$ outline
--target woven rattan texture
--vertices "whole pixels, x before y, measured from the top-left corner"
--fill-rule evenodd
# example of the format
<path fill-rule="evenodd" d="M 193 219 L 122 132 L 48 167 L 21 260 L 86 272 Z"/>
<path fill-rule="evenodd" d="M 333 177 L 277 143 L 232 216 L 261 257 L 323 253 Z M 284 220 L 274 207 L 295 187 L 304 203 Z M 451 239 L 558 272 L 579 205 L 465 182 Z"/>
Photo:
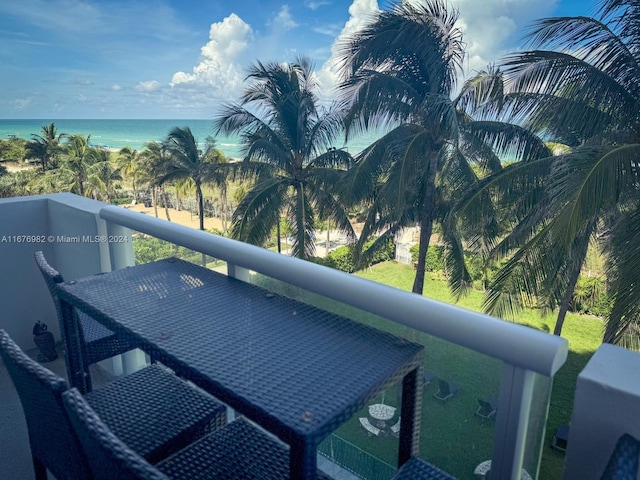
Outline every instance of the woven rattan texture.
<path fill-rule="evenodd" d="M 84 361 L 87 366 L 130 350 L 134 347 L 126 338 L 119 337 L 112 331 L 95 320 L 85 314 L 78 312 L 78 319 L 83 342 L 83 351 Z M 60 310 L 56 289 L 56 285 L 64 280 L 59 272 L 52 267 L 46 260 L 42 252 L 38 251 L 33 255 L 41 272 L 54 301 L 60 324 L 60 330 L 62 335 L 67 330 L 63 325 L 63 319 Z"/>
<path fill-rule="evenodd" d="M 198 438 L 226 425 L 226 407 L 221 404 L 208 395 L 196 389 L 158 365 L 151 365 L 130 375 L 122 377 L 116 381 L 86 395 L 87 401 L 113 432 L 131 448 L 152 463 L 159 461 Z"/>
<path fill-rule="evenodd" d="M 0 353 L 19 396 L 26 419 L 32 456 L 44 465 L 59 480 L 89 478 L 85 462 L 73 433 L 62 405 L 61 394 L 69 387 L 64 380 L 49 370 L 43 367 L 25 355 L 4 330 L 0 330 Z M 41 469 L 36 474 L 36 478 L 46 480 L 46 472 Z"/>
<path fill-rule="evenodd" d="M 87 394 L 87 402 L 99 412 L 105 422 L 135 450 L 153 462 L 161 460 L 208 433 L 226 425 L 226 408 L 206 394 L 188 384 L 160 366 L 152 365 Z M 27 423 L 32 452 L 58 479 L 79 479 L 88 478 L 84 457 L 79 455 L 80 449 L 63 408 L 61 396 L 69 387 L 64 380 L 26 356 L 4 330 L 0 330 L 0 352 L 21 400 Z"/>
<path fill-rule="evenodd" d="M 64 394 L 64 403 L 90 464 L 94 480 L 111 480 L 116 478 L 122 480 L 165 480 L 169 478 L 174 480 L 225 479 L 253 480 L 289 479 L 287 448 L 243 419 L 238 419 L 225 427 L 185 448 L 154 467 L 139 456 L 110 431 L 76 389 L 71 389 Z M 328 479 L 331 478 L 319 472 L 318 478 Z"/>
<path fill-rule="evenodd" d="M 640 446 L 640 441 L 628 434 L 624 434 L 619 439 L 600 480 L 636 480 L 639 464 Z"/>
<path fill-rule="evenodd" d="M 406 463 L 402 467 L 391 480 L 456 480 L 454 477 L 447 473 L 440 470 L 436 467 L 425 461 L 417 457 L 413 457 Z"/>
<path fill-rule="evenodd" d="M 158 468 L 172 478 L 180 478 L 197 480 L 220 479 L 264 480 L 289 479 L 289 455 L 288 448 L 267 435 L 244 419 L 238 419 L 215 434 L 206 437 L 158 465 Z M 318 478 L 323 479 L 330 479 L 330 477 L 319 471 Z"/>
<path fill-rule="evenodd" d="M 64 406 L 78 438 L 91 470 L 93 480 L 133 480 L 137 479 L 154 480 L 169 480 L 166 476 L 125 445 L 119 438 L 114 435 L 76 389 L 73 388 L 64 392 L 63 397 Z"/>
<path fill-rule="evenodd" d="M 186 375 L 224 401 L 241 406 L 254 419 L 288 441 L 303 438 L 319 441 L 350 417 L 380 390 L 422 364 L 422 346 L 310 306 L 180 260 L 168 259 L 62 284 L 60 294 L 75 305 L 85 307 L 91 315 L 108 323 L 109 327 L 147 343 L 144 348 L 181 374 Z"/>

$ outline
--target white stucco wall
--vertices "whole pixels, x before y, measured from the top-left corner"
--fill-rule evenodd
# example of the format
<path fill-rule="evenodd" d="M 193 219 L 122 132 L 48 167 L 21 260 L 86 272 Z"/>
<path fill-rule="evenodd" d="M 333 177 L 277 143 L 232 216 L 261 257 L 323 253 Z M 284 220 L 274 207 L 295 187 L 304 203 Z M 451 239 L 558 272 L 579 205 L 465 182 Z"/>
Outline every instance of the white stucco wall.
<path fill-rule="evenodd" d="M 106 223 L 98 217 L 98 212 L 106 204 L 68 193 L 0 199 L 0 328 L 5 329 L 22 348 L 34 348 L 32 328 L 37 320 L 46 322 L 58 342 L 60 338 L 57 319 L 51 297 L 32 256 L 35 251 L 42 250 L 50 264 L 60 271 L 66 280 L 111 269 L 108 243 L 83 241 L 85 236 L 105 235 L 107 230 Z M 30 236 L 44 238 L 44 242 L 15 241 L 17 236 Z M 80 241 L 71 243 L 63 241 L 62 237 L 80 237 Z"/>
<path fill-rule="evenodd" d="M 619 437 L 627 433 L 640 440 L 640 355 L 622 348 L 604 343 L 598 349 L 578 377 L 569 437 L 564 479 L 600 479 Z"/>

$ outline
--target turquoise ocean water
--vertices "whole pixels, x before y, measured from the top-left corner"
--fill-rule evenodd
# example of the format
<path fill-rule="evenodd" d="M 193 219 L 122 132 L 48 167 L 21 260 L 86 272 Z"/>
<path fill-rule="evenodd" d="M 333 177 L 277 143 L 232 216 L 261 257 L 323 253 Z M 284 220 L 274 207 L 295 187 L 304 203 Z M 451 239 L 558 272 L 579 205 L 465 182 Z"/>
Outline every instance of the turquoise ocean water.
<path fill-rule="evenodd" d="M 213 136 L 213 122 L 209 120 L 152 120 L 78 119 L 34 119 L 6 120 L 0 119 L 0 138 L 5 140 L 13 136 L 29 140 L 32 134 L 40 134 L 42 127 L 54 122 L 59 133 L 90 135 L 90 142 L 94 145 L 117 149 L 127 146 L 141 151 L 146 143 L 153 140 L 160 141 L 175 127 L 189 127 L 198 141 L 203 144 L 208 136 Z M 217 146 L 227 157 L 240 158 L 240 147 L 238 138 L 219 136 L 214 136 Z M 339 142 L 333 145 L 337 148 L 346 147 L 353 154 L 360 151 L 375 139 L 376 135 L 368 135 L 349 142 L 346 146 Z"/>

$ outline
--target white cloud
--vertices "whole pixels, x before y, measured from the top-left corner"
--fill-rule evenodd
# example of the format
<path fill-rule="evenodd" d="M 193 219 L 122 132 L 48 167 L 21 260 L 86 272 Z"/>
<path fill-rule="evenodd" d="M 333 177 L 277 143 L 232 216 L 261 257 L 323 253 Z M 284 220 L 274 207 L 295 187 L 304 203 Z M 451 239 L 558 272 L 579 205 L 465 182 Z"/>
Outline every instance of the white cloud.
<path fill-rule="evenodd" d="M 324 95 L 332 96 L 332 90 L 339 80 L 339 71 L 338 60 L 340 44 L 349 36 L 360 30 L 366 25 L 370 23 L 374 15 L 380 11 L 377 0 L 354 0 L 349 9 L 349 18 L 343 27 L 341 32 L 334 41 L 331 50 L 331 55 L 321 68 L 317 73 L 320 85 Z"/>
<path fill-rule="evenodd" d="M 550 15 L 557 0 L 485 0 L 481 3 L 474 0 L 452 0 L 453 4 L 460 12 L 459 27 L 464 33 L 464 40 L 467 45 L 466 73 L 468 77 L 479 70 L 485 69 L 489 63 L 495 63 L 508 51 L 518 47 L 513 42 L 521 42 L 523 29 L 535 19 Z"/>
<path fill-rule="evenodd" d="M 460 11 L 458 26 L 464 33 L 464 40 L 467 45 L 464 78 L 468 77 L 477 71 L 485 69 L 488 64 L 497 62 L 505 53 L 515 48 L 513 44 L 514 40 L 521 40 L 517 33 L 534 20 L 551 13 L 556 0 L 485 0 L 481 2 L 474 0 L 452 0 L 454 8 Z M 317 73 L 325 95 L 331 95 L 330 91 L 338 82 L 338 68 L 337 61 L 339 43 L 348 36 L 358 31 L 371 21 L 373 14 L 380 11 L 377 0 L 354 0 L 349 9 L 350 16 L 331 48 L 331 56 Z M 420 4 L 422 0 L 409 0 Z"/>
<path fill-rule="evenodd" d="M 122 90 L 122 86 L 118 85 L 119 84 L 114 84 L 113 86 L 112 84 L 111 90 L 116 91 L 120 91 Z"/>
<path fill-rule="evenodd" d="M 289 9 L 289 6 L 285 4 L 280 9 L 278 13 L 271 22 L 272 26 L 278 29 L 285 30 L 290 30 L 297 27 L 299 25 L 294 21 Z"/>
<path fill-rule="evenodd" d="M 161 84 L 157 81 L 156 80 L 153 80 L 149 81 L 143 81 L 138 83 L 136 87 L 136 90 L 142 92 L 153 92 L 158 90 L 161 88 Z"/>
<path fill-rule="evenodd" d="M 28 98 L 16 99 L 13 102 L 14 109 L 15 108 L 19 110 L 22 110 L 26 108 L 32 103 L 33 99 L 33 97 L 26 97 Z"/>
<path fill-rule="evenodd" d="M 316 10 L 322 6 L 331 4 L 331 2 L 322 0 L 318 1 L 306 1 L 305 4 L 306 7 L 312 10 Z"/>
<path fill-rule="evenodd" d="M 92 81 L 86 78 L 76 78 L 75 80 L 75 84 L 85 86 L 92 85 L 93 83 Z"/>
<path fill-rule="evenodd" d="M 176 72 L 171 81 L 171 86 L 180 88 L 196 86 L 209 88 L 218 96 L 226 99 L 230 96 L 235 95 L 240 91 L 243 78 L 242 66 L 238 63 L 241 56 L 248 47 L 253 38 L 253 29 L 236 14 L 231 14 L 220 22 L 214 23 L 210 26 L 209 42 L 201 48 L 201 54 L 200 63 L 194 67 L 192 73 Z"/>
<path fill-rule="evenodd" d="M 325 24 L 313 28 L 314 32 L 336 38 L 335 37 L 339 34 L 341 30 L 342 26 L 341 24 Z"/>

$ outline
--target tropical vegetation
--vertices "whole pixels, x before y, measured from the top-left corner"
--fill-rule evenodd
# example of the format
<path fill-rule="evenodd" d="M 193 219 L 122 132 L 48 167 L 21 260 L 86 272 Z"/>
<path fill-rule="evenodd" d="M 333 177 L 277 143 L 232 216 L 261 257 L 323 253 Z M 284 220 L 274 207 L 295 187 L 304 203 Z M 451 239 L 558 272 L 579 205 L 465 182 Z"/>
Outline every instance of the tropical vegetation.
<path fill-rule="evenodd" d="M 540 139 L 520 127 L 490 119 L 472 117 L 471 113 L 493 94 L 495 71 L 483 72 L 464 84 L 459 94 L 453 98 L 466 50 L 458 23 L 458 12 L 448 7 L 444 0 L 430 0 L 418 5 L 407 2 L 398 3 L 389 10 L 381 12 L 373 22 L 350 38 L 342 47 L 343 76 L 342 95 L 348 105 L 346 116 L 347 134 L 373 128 L 388 130 L 381 138 L 361 153 L 344 186 L 353 201 L 368 204 L 367 220 L 360 241 L 360 248 L 373 235 L 382 234 L 369 250 L 374 250 L 403 228 L 415 225 L 420 227 L 419 246 L 413 292 L 422 294 L 426 259 L 435 221 L 439 223 L 444 241 L 448 244 L 450 285 L 458 295 L 467 292 L 471 282 L 464 260 L 462 238 L 466 236 L 470 246 L 480 246 L 486 230 L 497 236 L 500 227 L 490 212 L 476 218 L 472 229 L 460 218 L 451 218 L 451 206 L 456 196 L 477 182 L 478 178 L 502 170 L 500 155 L 510 153 L 522 160 L 548 155 L 548 151 Z M 492 205 L 487 199 L 478 198 L 486 211 Z"/>
<path fill-rule="evenodd" d="M 128 148 L 112 153 L 91 146 L 90 136 L 61 134 L 52 122 L 28 140 L 0 140 L 1 161 L 30 160 L 41 168 L 9 173 L 0 167 L 0 196 L 23 195 L 64 190 L 114 203 L 151 196 L 154 206 L 181 205 L 180 197 L 194 195 L 201 229 L 207 201 L 202 189 L 216 190 L 226 226 L 228 184 L 236 184 L 230 236 L 262 246 L 288 235 L 295 257 L 314 258 L 314 232 L 322 225 L 344 231 L 351 245 L 334 254 L 325 262 L 350 271 L 386 256 L 390 240 L 405 227 L 420 226 L 412 291 L 423 293 L 425 271 L 441 271 L 459 300 L 474 284 L 485 291 L 485 310 L 507 318 L 528 304 L 559 312 L 553 332 L 560 335 L 567 310 L 594 312 L 607 318 L 604 340 L 637 348 L 638 266 L 638 142 L 638 9 L 630 0 L 603 0 L 595 17 L 542 19 L 529 32 L 528 51 L 512 53 L 457 87 L 466 53 L 457 12 L 442 0 L 425 0 L 420 3 L 397 2 L 373 17 L 368 25 L 343 41 L 341 82 L 336 101 L 327 107 L 320 103 L 311 59 L 300 57 L 291 62 L 257 62 L 248 69 L 244 94 L 235 102 L 223 103 L 215 121 L 215 132 L 241 135 L 244 156 L 240 162 L 229 162 L 209 138 L 201 145 L 187 127 L 172 129 L 162 141 L 149 142 L 141 152 Z M 370 130 L 381 132 L 378 140 L 355 156 L 337 145 L 353 135 Z M 607 266 L 586 275 L 588 256 L 605 257 Z M 351 223 L 356 212 L 365 222 L 357 239 Z"/>
<path fill-rule="evenodd" d="M 338 134 L 342 131 L 341 111 L 332 106 L 324 111 L 320 109 L 312 62 L 307 58 L 301 57 L 292 63 L 257 63 L 250 68 L 247 78 L 249 82 L 239 103 L 225 104 L 215 123 L 217 131 L 227 134 L 241 134 L 244 160 L 238 167 L 239 175 L 254 181 L 233 215 L 231 233 L 234 238 L 263 246 L 274 227 L 279 229 L 281 216 L 287 217 L 292 234 L 292 255 L 302 259 L 312 257 L 315 248 L 313 237 L 317 219 L 328 219 L 351 239 L 356 239 L 346 208 L 335 188 L 353 160 L 347 151 L 333 147 Z"/>
<path fill-rule="evenodd" d="M 640 124 L 637 116 L 640 100 L 639 35 L 637 27 L 640 11 L 635 2 L 623 0 L 603 0 L 594 18 L 574 17 L 542 19 L 535 23 L 529 34 L 530 50 L 507 55 L 501 68 L 506 80 L 504 93 L 487 108 L 518 123 L 563 147 L 561 154 L 526 163 L 515 164 L 489 179 L 477 191 L 501 192 L 503 203 L 519 206 L 508 220 L 510 234 L 502 238 L 495 252 L 508 259 L 490 286 L 485 307 L 491 312 L 505 317 L 523 306 L 523 299 L 551 308 L 560 307 L 554 333 L 561 334 L 565 314 L 573 299 L 590 248 L 600 250 L 606 255 L 610 304 L 603 341 L 638 347 L 637 319 L 640 312 L 638 254 L 640 250 L 637 222 L 639 216 L 638 165 L 640 158 Z"/>

